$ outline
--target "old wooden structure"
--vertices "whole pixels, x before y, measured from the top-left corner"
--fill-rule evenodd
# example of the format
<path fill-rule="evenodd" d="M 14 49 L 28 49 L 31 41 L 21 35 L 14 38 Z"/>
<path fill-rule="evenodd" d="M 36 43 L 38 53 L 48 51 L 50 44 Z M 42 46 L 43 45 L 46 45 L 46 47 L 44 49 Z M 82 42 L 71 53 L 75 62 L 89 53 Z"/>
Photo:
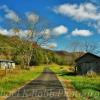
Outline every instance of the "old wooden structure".
<path fill-rule="evenodd" d="M 86 74 L 87 74 L 87 73 L 92 71 L 93 72 L 100 73 L 100 57 L 95 55 L 91 53 L 87 53 L 75 60 L 76 63 L 75 70 L 76 73 L 81 75 Z"/>
<path fill-rule="evenodd" d="M 14 61 L 8 60 L 0 60 L 0 68 L 3 69 L 14 69 L 15 68 L 15 64 Z"/>

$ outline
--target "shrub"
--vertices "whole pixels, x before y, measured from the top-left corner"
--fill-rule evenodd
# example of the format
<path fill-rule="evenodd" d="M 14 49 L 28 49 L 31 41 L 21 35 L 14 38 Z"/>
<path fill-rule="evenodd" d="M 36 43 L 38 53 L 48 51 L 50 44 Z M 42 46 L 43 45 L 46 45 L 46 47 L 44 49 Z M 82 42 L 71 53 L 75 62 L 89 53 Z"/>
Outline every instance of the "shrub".
<path fill-rule="evenodd" d="M 96 77 L 97 76 L 96 72 L 92 71 L 88 71 L 90 72 L 87 72 L 86 76 L 91 77 Z"/>

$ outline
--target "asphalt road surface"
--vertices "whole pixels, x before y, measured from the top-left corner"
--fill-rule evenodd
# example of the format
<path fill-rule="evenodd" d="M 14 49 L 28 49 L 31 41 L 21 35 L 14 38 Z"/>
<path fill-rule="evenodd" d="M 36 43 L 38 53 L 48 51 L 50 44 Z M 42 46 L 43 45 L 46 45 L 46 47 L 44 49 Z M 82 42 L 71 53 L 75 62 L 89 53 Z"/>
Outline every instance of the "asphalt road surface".
<path fill-rule="evenodd" d="M 58 79 L 55 73 L 53 73 L 50 69 L 46 68 L 45 68 L 43 72 L 37 79 L 33 80 L 29 83 L 25 85 L 25 86 L 18 90 L 13 94 L 9 96 L 6 100 L 67 100 L 65 95 L 64 90 L 62 85 Z"/>

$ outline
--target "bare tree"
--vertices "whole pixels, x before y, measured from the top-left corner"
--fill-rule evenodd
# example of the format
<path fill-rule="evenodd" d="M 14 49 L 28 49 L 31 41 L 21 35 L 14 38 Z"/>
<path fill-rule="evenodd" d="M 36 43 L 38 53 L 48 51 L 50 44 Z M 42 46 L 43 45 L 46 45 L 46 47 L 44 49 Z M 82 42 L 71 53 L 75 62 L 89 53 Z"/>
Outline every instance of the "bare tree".
<path fill-rule="evenodd" d="M 21 40 L 20 38 L 20 45 L 18 45 L 16 44 L 17 49 L 18 47 L 18 52 L 20 53 L 22 60 L 22 67 L 27 68 L 29 68 L 29 66 L 32 56 L 34 48 L 37 48 L 47 44 L 52 38 L 50 37 L 52 37 L 49 32 L 47 26 L 49 25 L 45 23 L 44 25 L 40 19 L 38 19 L 35 21 L 30 22 L 29 19 L 27 22 L 27 20 L 17 23 L 16 27 L 17 25 L 18 27 L 16 28 L 14 28 L 14 33 L 16 36 L 20 36 Z M 20 31 L 22 30 L 19 28 L 19 26 L 25 27 L 26 29 L 27 30 L 21 33 Z"/>
<path fill-rule="evenodd" d="M 80 41 L 72 41 L 70 44 L 70 48 L 69 46 L 71 53 L 72 51 L 72 63 L 74 64 L 75 63 L 75 59 L 81 56 L 82 54 L 83 56 L 82 46 Z"/>
<path fill-rule="evenodd" d="M 71 44 L 70 44 L 70 48 L 72 52 L 76 52 L 76 56 L 78 57 L 78 56 L 82 56 L 80 55 L 83 52 L 83 53 L 87 53 L 87 52 L 94 53 L 94 54 L 98 54 L 99 53 L 99 44 L 93 41 L 91 42 L 91 41 L 84 40 L 84 41 L 73 41 L 73 42 L 71 42 Z M 83 55 L 83 54 L 82 55 Z"/>
<path fill-rule="evenodd" d="M 100 53 L 99 52 L 99 44 L 92 41 L 93 42 L 87 41 L 85 41 L 82 43 L 83 51 L 87 53 L 88 52 L 96 54 Z"/>

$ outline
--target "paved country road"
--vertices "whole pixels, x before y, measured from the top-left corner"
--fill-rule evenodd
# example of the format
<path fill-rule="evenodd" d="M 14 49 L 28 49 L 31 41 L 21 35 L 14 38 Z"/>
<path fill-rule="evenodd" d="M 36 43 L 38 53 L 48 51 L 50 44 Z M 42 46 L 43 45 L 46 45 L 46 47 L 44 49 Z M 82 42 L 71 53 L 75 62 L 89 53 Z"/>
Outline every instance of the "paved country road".
<path fill-rule="evenodd" d="M 66 100 L 66 99 L 63 87 L 55 74 L 56 73 L 53 73 L 50 69 L 46 68 L 45 68 L 43 72 L 37 79 L 33 80 L 29 83 L 25 85 L 25 86 L 20 89 L 16 91 L 17 92 L 13 94 L 6 99 L 7 100 Z"/>

